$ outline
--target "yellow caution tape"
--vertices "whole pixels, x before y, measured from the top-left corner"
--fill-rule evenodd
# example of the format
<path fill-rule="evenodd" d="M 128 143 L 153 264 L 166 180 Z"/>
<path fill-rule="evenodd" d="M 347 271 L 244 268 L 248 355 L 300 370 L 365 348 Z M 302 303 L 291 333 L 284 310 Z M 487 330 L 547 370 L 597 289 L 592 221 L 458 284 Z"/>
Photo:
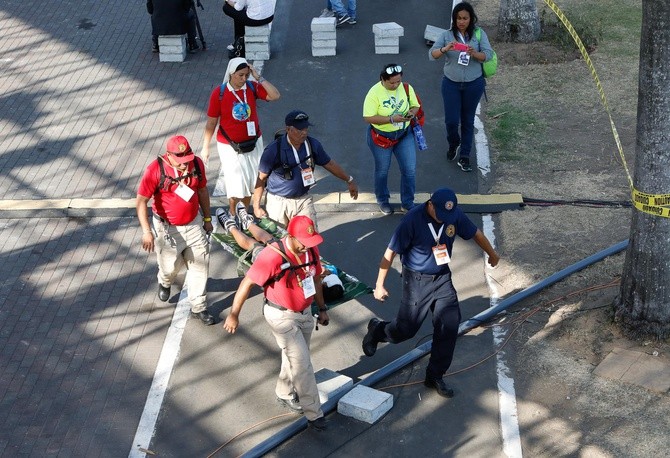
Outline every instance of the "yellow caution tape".
<path fill-rule="evenodd" d="M 575 30 L 567 18 L 554 2 L 553 0 L 543 0 L 547 5 L 556 15 L 566 28 L 576 44 L 590 71 L 600 95 L 601 100 L 605 108 L 609 118 L 611 128 L 632 193 L 632 201 L 635 208 L 643 212 L 654 215 L 670 218 L 670 194 L 650 194 L 644 193 L 635 189 L 625 158 L 623 148 L 616 128 L 611 113 L 606 97 L 595 68 L 583 43 Z"/>

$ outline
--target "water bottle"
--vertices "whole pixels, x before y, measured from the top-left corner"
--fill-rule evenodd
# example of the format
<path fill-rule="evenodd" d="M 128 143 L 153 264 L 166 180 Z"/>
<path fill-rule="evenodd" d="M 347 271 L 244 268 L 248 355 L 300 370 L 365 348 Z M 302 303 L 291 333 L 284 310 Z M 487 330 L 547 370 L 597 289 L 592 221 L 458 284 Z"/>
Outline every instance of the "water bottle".
<path fill-rule="evenodd" d="M 428 147 L 421 125 L 416 121 L 412 127 L 415 139 L 419 150 L 422 151 L 426 150 Z"/>

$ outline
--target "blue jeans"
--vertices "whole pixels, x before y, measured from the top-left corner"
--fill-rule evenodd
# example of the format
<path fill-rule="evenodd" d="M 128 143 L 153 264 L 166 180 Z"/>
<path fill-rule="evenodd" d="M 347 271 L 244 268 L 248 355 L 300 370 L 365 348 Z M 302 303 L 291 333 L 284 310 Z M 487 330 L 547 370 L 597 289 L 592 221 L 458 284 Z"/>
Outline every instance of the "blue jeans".
<path fill-rule="evenodd" d="M 372 140 L 370 131 L 373 127 L 369 126 L 366 132 L 367 136 L 367 143 L 373 155 L 375 164 L 374 173 L 374 186 L 376 198 L 378 204 L 384 204 L 389 202 L 390 193 L 388 187 L 388 174 L 391 162 L 391 156 L 395 155 L 401 174 L 401 184 L 400 189 L 401 203 L 403 207 L 409 209 L 414 205 L 415 184 L 416 158 L 415 140 L 411 127 L 408 132 L 397 144 L 390 148 L 386 149 L 375 144 Z"/>
<path fill-rule="evenodd" d="M 469 82 L 454 82 L 443 76 L 441 88 L 443 100 L 445 116 L 445 122 L 447 133 L 447 139 L 450 146 L 457 145 L 461 145 L 460 154 L 461 157 L 469 157 L 472 146 L 474 130 L 474 120 L 477 106 L 484 91 L 485 85 L 485 81 L 483 75 L 476 80 Z M 461 127 L 460 136 L 459 135 L 459 122 Z"/>
<path fill-rule="evenodd" d="M 335 11 L 338 16 L 341 16 L 347 13 L 351 18 L 356 19 L 356 0 L 348 0 L 346 10 L 342 0 L 327 0 L 327 9 Z"/>

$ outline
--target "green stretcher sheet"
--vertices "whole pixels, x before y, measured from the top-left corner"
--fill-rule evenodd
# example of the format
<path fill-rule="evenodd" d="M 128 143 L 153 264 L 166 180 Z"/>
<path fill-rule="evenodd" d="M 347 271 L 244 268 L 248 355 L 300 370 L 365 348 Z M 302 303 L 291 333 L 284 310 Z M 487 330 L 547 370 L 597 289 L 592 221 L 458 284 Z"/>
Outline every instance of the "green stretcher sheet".
<path fill-rule="evenodd" d="M 328 261 L 321 257 L 321 262 L 324 269 L 328 269 L 332 272 L 337 272 L 339 278 L 342 282 L 344 291 L 344 295 L 339 299 L 327 303 L 328 308 L 332 308 L 338 305 L 360 296 L 372 293 L 373 289 Z M 235 241 L 231 235 L 214 232 L 211 234 L 211 238 L 220 244 L 224 250 L 232 254 L 238 259 L 238 263 L 237 267 L 238 275 L 243 276 L 251 265 L 251 252 L 243 250 Z M 258 226 L 264 229 L 278 239 L 286 235 L 286 231 L 274 221 L 268 218 L 263 218 L 257 221 Z M 313 303 L 313 309 L 316 310 L 316 305 Z M 250 237 L 250 233 L 246 232 Z"/>

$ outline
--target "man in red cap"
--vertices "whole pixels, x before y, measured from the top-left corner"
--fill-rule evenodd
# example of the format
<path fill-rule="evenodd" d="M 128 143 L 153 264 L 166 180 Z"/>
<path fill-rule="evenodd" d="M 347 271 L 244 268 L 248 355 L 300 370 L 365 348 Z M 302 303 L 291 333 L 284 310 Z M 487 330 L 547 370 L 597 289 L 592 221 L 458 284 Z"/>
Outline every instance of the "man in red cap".
<path fill-rule="evenodd" d="M 292 218 L 287 226 L 288 235 L 276 243 L 270 243 L 260 252 L 242 281 L 234 297 L 230 313 L 223 326 L 231 334 L 238 328 L 240 311 L 254 284 L 261 286 L 264 291 L 264 315 L 282 352 L 282 364 L 275 391 L 279 403 L 297 413 L 304 413 L 311 428 L 321 432 L 327 427 L 321 408 L 317 385 L 310 357 L 309 346 L 314 323 L 311 312 L 311 304 L 315 300 L 319 311 L 318 322 L 326 327 L 329 320 L 322 292 L 321 275 L 323 270 L 320 261 L 317 245 L 323 241 L 312 220 L 308 216 L 300 215 Z"/>
<path fill-rule="evenodd" d="M 210 212 L 210 202 L 204 165 L 201 159 L 195 157 L 186 138 L 180 135 L 171 137 L 168 141 L 165 154 L 160 156 L 148 165 L 139 185 L 136 202 L 137 215 L 143 231 L 142 240 L 142 248 L 148 252 L 156 251 L 158 263 L 158 297 L 163 302 L 169 300 L 171 285 L 183 265 L 187 267 L 186 280 L 192 316 L 199 318 L 205 325 L 211 325 L 216 322 L 207 309 L 206 292 L 209 262 L 209 245 L 206 234 L 213 230 Z M 149 219 L 147 206 L 152 197 L 153 231 Z"/>

